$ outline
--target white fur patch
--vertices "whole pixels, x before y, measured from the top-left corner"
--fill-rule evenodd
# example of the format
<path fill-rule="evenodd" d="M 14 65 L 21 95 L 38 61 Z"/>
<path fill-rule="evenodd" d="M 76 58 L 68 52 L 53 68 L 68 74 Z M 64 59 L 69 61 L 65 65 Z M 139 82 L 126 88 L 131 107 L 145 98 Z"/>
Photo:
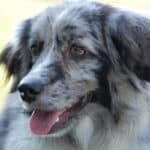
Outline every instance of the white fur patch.
<path fill-rule="evenodd" d="M 86 117 L 82 118 L 78 125 L 76 127 L 74 131 L 73 130 L 76 139 L 79 140 L 76 142 L 80 142 L 79 143 L 82 147 L 82 149 L 87 150 L 88 148 L 89 142 L 92 135 L 94 129 L 92 121 L 87 115 Z"/>

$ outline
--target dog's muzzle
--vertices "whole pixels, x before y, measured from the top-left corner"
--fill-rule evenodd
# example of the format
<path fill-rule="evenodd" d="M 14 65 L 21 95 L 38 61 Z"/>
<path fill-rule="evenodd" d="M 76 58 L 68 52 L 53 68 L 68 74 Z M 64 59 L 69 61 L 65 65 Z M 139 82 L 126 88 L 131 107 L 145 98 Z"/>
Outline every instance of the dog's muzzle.
<path fill-rule="evenodd" d="M 59 63 L 59 62 L 52 62 L 49 64 L 44 63 L 37 69 L 40 71 L 35 72 L 34 70 L 24 77 L 21 81 L 18 87 L 18 90 L 23 101 L 30 103 L 36 100 L 36 96 L 40 94 L 43 90 L 45 85 L 49 84 L 52 85 L 59 80 L 61 80 L 63 77 L 63 72 Z"/>

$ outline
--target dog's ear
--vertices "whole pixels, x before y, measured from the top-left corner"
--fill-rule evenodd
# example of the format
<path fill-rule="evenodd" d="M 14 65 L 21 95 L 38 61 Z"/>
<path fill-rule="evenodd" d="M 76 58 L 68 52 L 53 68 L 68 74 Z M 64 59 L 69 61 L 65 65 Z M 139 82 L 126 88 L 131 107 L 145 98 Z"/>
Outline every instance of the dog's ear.
<path fill-rule="evenodd" d="M 122 64 L 123 65 L 128 69 L 136 74 L 140 79 L 150 81 L 150 19 L 139 14 L 128 11 L 125 11 L 114 8 L 113 8 L 109 6 L 107 7 L 106 7 L 102 10 L 104 15 L 105 21 L 105 26 L 106 36 L 112 37 L 107 42 L 107 44 L 109 51 L 110 55 L 115 59 L 114 62 L 119 62 L 123 68 Z M 106 15 L 107 17 L 107 22 L 106 19 Z M 107 37 L 105 37 L 106 39 L 107 41 Z"/>
<path fill-rule="evenodd" d="M 7 72 L 7 78 L 10 78 L 12 75 L 13 77 L 13 83 L 12 87 L 11 92 L 14 92 L 17 88 L 17 86 L 22 77 L 27 73 L 30 67 L 31 63 L 31 58 L 30 54 L 28 50 L 28 42 L 30 34 L 31 22 L 31 20 L 26 20 L 18 26 L 16 31 L 15 32 L 15 36 L 12 36 L 12 38 L 10 41 L 2 51 L 2 52 L 0 55 L 0 64 L 4 64 L 6 66 Z"/>

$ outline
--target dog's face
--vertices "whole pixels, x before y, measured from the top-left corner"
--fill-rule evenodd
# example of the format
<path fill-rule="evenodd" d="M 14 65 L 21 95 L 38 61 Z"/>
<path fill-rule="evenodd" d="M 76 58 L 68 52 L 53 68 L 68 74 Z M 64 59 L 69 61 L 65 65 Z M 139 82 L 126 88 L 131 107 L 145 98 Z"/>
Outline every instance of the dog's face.
<path fill-rule="evenodd" d="M 7 65 L 10 74 L 14 74 L 15 81 L 14 82 L 14 89 L 18 86 L 19 93 L 22 101 L 26 109 L 33 111 L 30 124 L 32 131 L 37 134 L 44 135 L 50 134 L 53 135 L 60 135 L 69 131 L 75 124 L 80 119 L 80 115 L 84 112 L 84 108 L 92 103 L 101 104 L 110 109 L 111 102 L 109 90 L 108 80 L 107 80 L 109 72 L 116 68 L 123 72 L 127 69 L 132 71 L 135 65 L 131 60 L 124 62 L 119 62 L 119 57 L 122 52 L 115 50 L 118 48 L 118 44 L 116 45 L 118 39 L 116 38 L 115 29 L 111 30 L 112 34 L 107 29 L 108 26 L 115 26 L 116 24 L 109 25 L 108 23 L 111 19 L 109 18 L 111 13 L 115 13 L 113 16 L 115 21 L 117 16 L 116 10 L 108 6 L 89 2 L 85 3 L 74 3 L 68 3 L 49 8 L 39 15 L 22 23 L 17 31 L 17 35 L 8 45 L 1 57 L 1 61 Z M 128 63 L 133 63 L 132 68 L 128 67 Z M 95 110 L 88 110 L 91 112 Z"/>
<path fill-rule="evenodd" d="M 91 100 L 91 93 L 99 88 L 98 73 L 101 77 L 105 75 L 108 69 L 108 61 L 105 57 L 105 52 L 101 51 L 102 46 L 101 41 L 98 41 L 101 35 L 97 34 L 98 27 L 93 24 L 98 22 L 91 22 L 95 14 L 94 10 L 98 9 L 95 4 L 90 10 L 88 5 L 84 5 L 76 4 L 76 7 L 70 4 L 69 8 L 62 6 L 58 7 L 61 9 L 57 12 L 58 8 L 51 8 L 45 11 L 45 12 L 34 18 L 26 21 L 21 24 L 21 29 L 19 35 L 19 39 L 16 39 L 14 46 L 19 47 L 20 44 L 22 48 L 18 52 L 22 55 L 27 55 L 23 62 L 17 62 L 17 64 L 22 63 L 25 72 L 19 81 L 18 90 L 24 107 L 30 111 L 35 110 L 31 118 L 31 128 L 35 134 L 47 134 L 49 132 L 56 135 L 56 132 L 60 131 L 59 134 L 68 131 L 73 125 L 75 121 L 79 116 L 79 112 L 83 109 L 87 102 Z M 51 113 L 50 118 L 55 118 L 54 120 L 50 119 L 51 123 L 46 125 L 45 129 L 39 129 L 41 125 L 35 125 L 40 123 L 43 117 L 39 117 L 44 113 Z M 38 116 L 39 120 L 35 121 Z M 93 25 L 97 28 L 93 29 Z"/>

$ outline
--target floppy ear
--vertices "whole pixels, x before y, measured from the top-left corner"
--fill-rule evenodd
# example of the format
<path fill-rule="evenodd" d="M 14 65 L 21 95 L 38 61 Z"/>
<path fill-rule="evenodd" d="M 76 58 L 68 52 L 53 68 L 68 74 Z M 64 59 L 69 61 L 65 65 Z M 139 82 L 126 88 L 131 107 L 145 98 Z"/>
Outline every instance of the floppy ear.
<path fill-rule="evenodd" d="M 12 74 L 14 78 L 14 79 L 12 87 L 11 92 L 14 92 L 17 88 L 17 86 L 22 77 L 27 73 L 30 67 L 31 63 L 31 57 L 29 52 L 28 51 L 28 44 L 30 29 L 31 25 L 31 21 L 30 20 L 26 20 L 19 26 L 18 30 L 16 30 L 15 36 L 13 36 L 11 40 L 6 46 L 2 52 L 0 56 L 0 64 L 4 64 L 6 67 L 8 71 L 7 74 L 7 78 L 9 78 Z"/>
<path fill-rule="evenodd" d="M 109 49 L 113 55 L 117 56 L 117 60 L 122 66 L 122 64 L 137 75 L 140 79 L 150 81 L 150 18 L 145 17 L 137 13 L 132 13 L 132 12 L 114 9 L 111 14 L 109 14 L 108 28 L 109 32 L 112 41 L 111 45 L 112 44 L 116 50 L 117 54 L 113 54 L 115 53 L 110 47 Z"/>

